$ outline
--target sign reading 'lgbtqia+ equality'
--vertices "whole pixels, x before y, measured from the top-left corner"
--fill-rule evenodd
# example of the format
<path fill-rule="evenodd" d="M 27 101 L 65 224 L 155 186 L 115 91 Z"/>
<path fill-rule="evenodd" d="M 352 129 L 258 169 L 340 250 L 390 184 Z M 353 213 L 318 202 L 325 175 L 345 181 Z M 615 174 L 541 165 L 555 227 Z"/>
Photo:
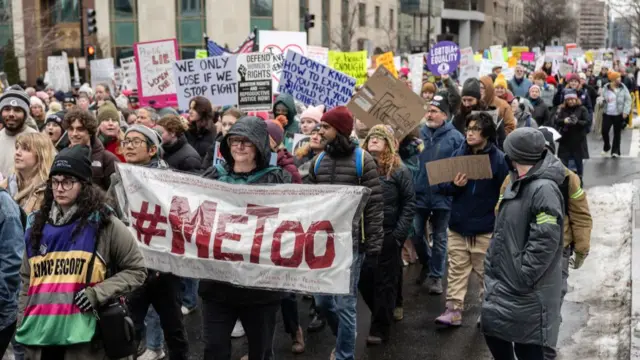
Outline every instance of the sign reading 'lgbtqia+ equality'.
<path fill-rule="evenodd" d="M 365 187 L 314 185 L 250 186 L 228 184 L 168 170 L 151 169 L 127 164 L 117 164 L 117 170 L 123 180 L 118 191 L 123 193 L 131 232 L 136 236 L 148 267 L 180 276 L 209 279 L 246 287 L 324 294 L 351 294 L 351 267 L 353 256 L 352 224 L 358 222 L 360 213 L 371 191 Z"/>

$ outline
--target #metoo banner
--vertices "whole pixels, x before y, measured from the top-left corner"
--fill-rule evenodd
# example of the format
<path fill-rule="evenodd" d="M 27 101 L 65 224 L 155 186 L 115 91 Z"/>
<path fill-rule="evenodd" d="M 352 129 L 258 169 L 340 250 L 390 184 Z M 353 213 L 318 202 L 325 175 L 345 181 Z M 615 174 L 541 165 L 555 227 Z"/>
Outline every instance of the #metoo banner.
<path fill-rule="evenodd" d="M 138 239 L 147 267 L 185 277 L 211 279 L 245 287 L 322 294 L 350 294 L 354 245 L 352 235 L 352 225 L 357 223 L 371 190 L 363 187 L 324 185 L 302 185 L 256 186 L 228 184 L 168 170 L 153 169 L 118 163 L 117 168 L 122 180 L 119 196 L 120 204 L 124 202 L 132 233 Z"/>

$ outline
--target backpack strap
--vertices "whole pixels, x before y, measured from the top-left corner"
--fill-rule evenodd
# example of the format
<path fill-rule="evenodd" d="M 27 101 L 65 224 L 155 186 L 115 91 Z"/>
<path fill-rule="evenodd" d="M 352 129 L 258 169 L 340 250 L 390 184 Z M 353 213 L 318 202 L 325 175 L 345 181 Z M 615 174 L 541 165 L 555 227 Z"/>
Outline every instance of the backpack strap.
<path fill-rule="evenodd" d="M 363 172 L 364 152 L 363 148 L 358 147 L 357 149 L 356 147 L 356 173 L 358 178 L 358 182 L 360 185 Z"/>
<path fill-rule="evenodd" d="M 322 151 L 318 156 L 314 165 L 314 175 L 318 175 L 317 174 L 319 167 L 320 163 L 324 157 L 325 155 L 325 151 Z"/>

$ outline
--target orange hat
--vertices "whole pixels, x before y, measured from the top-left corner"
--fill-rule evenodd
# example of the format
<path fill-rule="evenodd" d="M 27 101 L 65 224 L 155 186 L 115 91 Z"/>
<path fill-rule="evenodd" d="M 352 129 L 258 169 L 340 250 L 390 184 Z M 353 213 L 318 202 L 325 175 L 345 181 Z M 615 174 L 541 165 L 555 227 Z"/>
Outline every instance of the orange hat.
<path fill-rule="evenodd" d="M 609 71 L 608 74 L 608 80 L 610 81 L 614 81 L 620 78 L 621 76 L 622 75 L 618 72 L 614 71 Z"/>

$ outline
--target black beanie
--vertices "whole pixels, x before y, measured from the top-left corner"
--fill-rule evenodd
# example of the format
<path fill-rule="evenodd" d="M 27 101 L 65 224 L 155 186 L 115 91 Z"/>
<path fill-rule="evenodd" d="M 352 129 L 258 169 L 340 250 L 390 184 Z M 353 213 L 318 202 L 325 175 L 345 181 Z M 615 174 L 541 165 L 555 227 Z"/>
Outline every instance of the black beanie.
<path fill-rule="evenodd" d="M 473 97 L 479 100 L 481 99 L 480 82 L 478 79 L 474 78 L 468 78 L 464 83 L 461 96 L 468 96 Z"/>
<path fill-rule="evenodd" d="M 430 104 L 431 105 L 437 107 L 449 117 L 450 113 L 450 109 L 447 98 L 441 94 L 436 94 L 433 98 Z"/>
<path fill-rule="evenodd" d="M 554 155 L 556 152 L 556 146 L 553 134 L 548 130 L 543 127 L 538 129 L 543 135 L 545 139 L 545 144 L 548 150 L 549 149 Z"/>
<path fill-rule="evenodd" d="M 46 118 L 45 123 L 45 127 L 49 122 L 53 122 L 62 128 L 62 124 L 65 114 L 66 113 L 62 111 L 51 114 L 49 114 Z"/>
<path fill-rule="evenodd" d="M 50 178 L 56 175 L 69 175 L 74 177 L 81 181 L 92 183 L 92 170 L 91 161 L 89 157 L 91 152 L 89 147 L 84 145 L 76 145 L 71 147 L 62 149 L 55 158 L 50 173 Z"/>

